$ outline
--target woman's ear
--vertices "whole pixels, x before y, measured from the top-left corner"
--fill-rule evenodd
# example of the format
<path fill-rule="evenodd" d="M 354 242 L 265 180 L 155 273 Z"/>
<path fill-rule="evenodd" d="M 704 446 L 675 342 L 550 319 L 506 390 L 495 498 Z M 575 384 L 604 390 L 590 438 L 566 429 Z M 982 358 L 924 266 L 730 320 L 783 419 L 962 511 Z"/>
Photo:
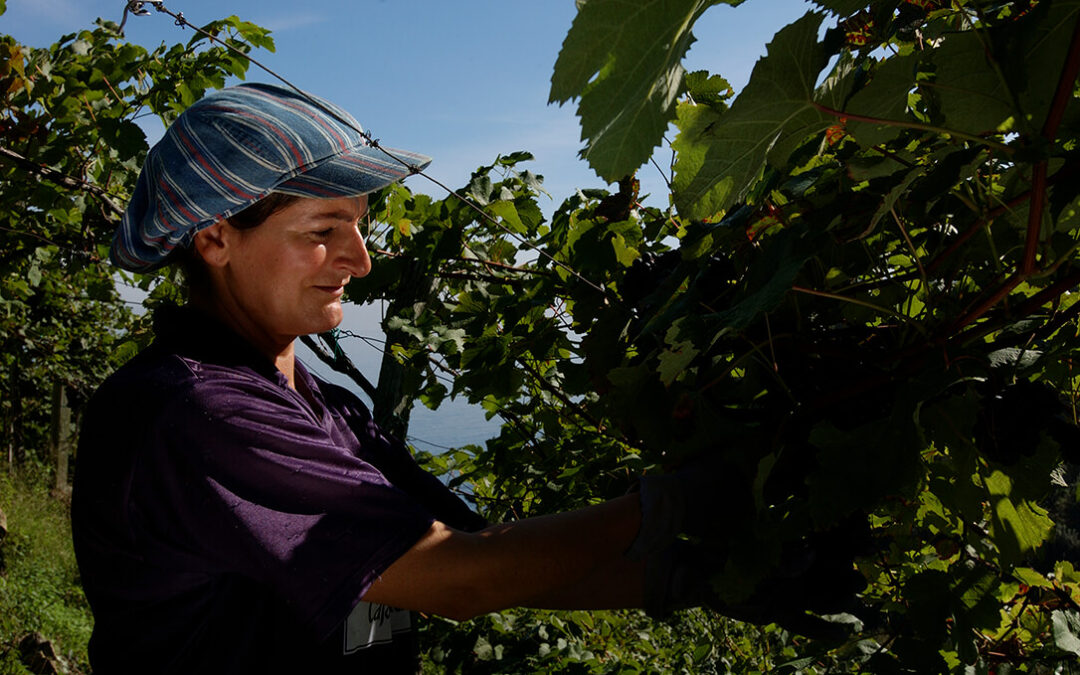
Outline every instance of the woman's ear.
<path fill-rule="evenodd" d="M 193 242 L 196 250 L 205 263 L 213 267 L 222 267 L 228 262 L 229 250 L 229 234 L 226 230 L 227 224 L 225 220 L 221 220 L 203 229 L 196 233 Z"/>

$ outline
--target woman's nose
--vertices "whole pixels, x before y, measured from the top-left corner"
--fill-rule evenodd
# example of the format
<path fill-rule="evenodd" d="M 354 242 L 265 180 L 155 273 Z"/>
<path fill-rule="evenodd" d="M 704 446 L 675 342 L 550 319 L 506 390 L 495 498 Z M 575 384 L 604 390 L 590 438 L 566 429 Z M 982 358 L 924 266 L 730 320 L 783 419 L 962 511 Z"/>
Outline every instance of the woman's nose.
<path fill-rule="evenodd" d="M 360 226 L 352 228 L 346 228 L 347 237 L 339 256 L 341 268 L 354 278 L 364 277 L 370 272 L 372 263 L 365 242 L 365 235 Z"/>

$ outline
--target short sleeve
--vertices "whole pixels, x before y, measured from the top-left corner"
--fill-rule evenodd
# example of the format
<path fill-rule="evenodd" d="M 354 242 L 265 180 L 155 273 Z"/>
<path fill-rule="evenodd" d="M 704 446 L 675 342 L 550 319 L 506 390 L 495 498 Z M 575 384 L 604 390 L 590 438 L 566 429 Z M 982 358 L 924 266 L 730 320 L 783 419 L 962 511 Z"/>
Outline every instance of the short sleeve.
<path fill-rule="evenodd" d="M 153 433 L 162 435 L 148 446 L 156 449 L 139 463 L 140 486 L 152 493 L 133 500 L 136 521 L 150 540 L 160 542 L 160 558 L 185 567 L 205 566 L 208 573 L 246 575 L 276 593 L 322 636 L 337 627 L 376 578 L 426 532 L 434 518 L 417 500 L 393 485 L 376 467 L 360 458 L 336 432 L 333 424 L 300 402 L 296 393 L 266 382 L 235 377 L 202 382 L 182 395 Z"/>
<path fill-rule="evenodd" d="M 358 446 L 363 453 L 362 457 L 378 466 L 394 485 L 406 491 L 419 502 L 440 521 L 456 529 L 473 532 L 488 526 L 486 520 L 474 511 L 440 480 L 417 464 L 407 446 L 397 438 L 385 434 L 374 421 L 367 407 L 355 396 L 343 388 L 320 381 L 318 385 L 325 397 L 326 402 L 335 415 L 339 415 L 358 440 Z"/>

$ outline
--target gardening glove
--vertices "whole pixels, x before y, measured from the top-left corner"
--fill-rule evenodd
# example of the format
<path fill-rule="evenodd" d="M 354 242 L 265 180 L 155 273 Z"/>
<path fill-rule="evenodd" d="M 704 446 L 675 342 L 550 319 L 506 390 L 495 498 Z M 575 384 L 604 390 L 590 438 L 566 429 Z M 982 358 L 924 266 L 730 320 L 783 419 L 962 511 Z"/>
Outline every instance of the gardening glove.
<path fill-rule="evenodd" d="M 839 570 L 830 565 L 824 567 L 805 550 L 797 552 L 777 573 L 775 577 L 760 582 L 749 598 L 736 602 L 723 601 L 710 580 L 723 567 L 725 557 L 706 547 L 685 541 L 676 542 L 646 559 L 644 598 L 645 611 L 653 618 L 662 618 L 674 611 L 696 607 L 705 607 L 736 620 L 758 624 L 774 623 L 794 633 L 821 640 L 838 641 L 848 638 L 848 629 L 844 624 L 827 621 L 809 612 L 838 613 L 855 609 L 855 592 L 865 587 L 865 581 L 854 569 Z"/>
<path fill-rule="evenodd" d="M 701 536 L 710 530 L 710 526 L 730 510 L 733 499 L 721 485 L 722 468 L 718 459 L 713 456 L 690 461 L 676 472 L 643 476 L 639 482 L 641 525 L 637 536 L 624 555 L 631 560 L 642 560 L 668 546 L 681 534 Z"/>

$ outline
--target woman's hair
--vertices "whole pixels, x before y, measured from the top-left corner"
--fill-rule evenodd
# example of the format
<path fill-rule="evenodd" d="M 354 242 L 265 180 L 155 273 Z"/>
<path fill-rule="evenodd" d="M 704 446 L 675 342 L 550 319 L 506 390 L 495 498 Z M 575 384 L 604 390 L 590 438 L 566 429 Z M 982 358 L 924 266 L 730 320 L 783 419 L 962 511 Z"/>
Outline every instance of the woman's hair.
<path fill-rule="evenodd" d="M 268 218 L 302 198 L 294 195 L 272 192 L 265 197 L 227 219 L 227 223 L 237 229 L 243 230 L 252 229 L 263 223 Z M 193 243 L 192 245 L 176 251 L 174 257 L 183 274 L 185 291 L 188 299 L 192 298 L 193 294 L 211 291 L 210 279 L 203 261 Z"/>

